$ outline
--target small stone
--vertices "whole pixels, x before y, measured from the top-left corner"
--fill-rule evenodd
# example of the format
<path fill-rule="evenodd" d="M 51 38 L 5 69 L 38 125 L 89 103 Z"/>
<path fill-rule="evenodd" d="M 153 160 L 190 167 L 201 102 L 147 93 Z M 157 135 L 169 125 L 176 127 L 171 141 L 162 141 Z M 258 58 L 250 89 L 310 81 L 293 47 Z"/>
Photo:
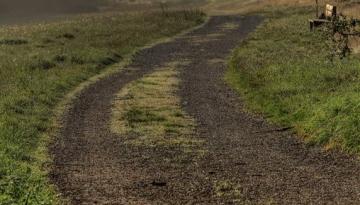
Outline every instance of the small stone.
<path fill-rule="evenodd" d="M 150 184 L 154 185 L 152 186 L 163 187 L 167 185 L 167 182 L 160 180 L 155 180 Z"/>

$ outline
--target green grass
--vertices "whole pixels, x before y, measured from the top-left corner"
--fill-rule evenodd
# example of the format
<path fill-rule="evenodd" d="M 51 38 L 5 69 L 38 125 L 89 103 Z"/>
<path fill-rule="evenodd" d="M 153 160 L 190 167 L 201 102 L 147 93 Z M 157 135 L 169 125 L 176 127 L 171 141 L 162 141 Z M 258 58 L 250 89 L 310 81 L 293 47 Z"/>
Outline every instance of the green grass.
<path fill-rule="evenodd" d="M 226 80 L 241 93 L 249 109 L 263 114 L 270 120 L 281 125 L 294 127 L 307 143 L 322 146 L 328 149 L 333 148 L 352 153 L 360 153 L 360 59 L 354 56 L 341 60 L 337 59 L 329 60 L 329 50 L 322 32 L 309 32 L 308 19 L 312 17 L 314 12 L 307 8 L 288 8 L 266 13 L 269 17 L 252 35 L 235 50 L 231 59 L 229 69 L 226 75 Z"/>
<path fill-rule="evenodd" d="M 108 66 L 121 61 L 124 57 L 140 47 L 159 39 L 171 36 L 203 22 L 204 16 L 199 12 L 182 12 L 170 12 L 165 16 L 159 13 L 113 14 L 105 14 L 79 17 L 71 20 L 44 24 L 6 27 L 0 27 L 0 184 L 0 204 L 53 204 L 58 202 L 56 194 L 47 179 L 45 164 L 49 160 L 45 150 L 49 139 L 46 134 L 52 128 L 52 119 L 57 105 L 67 93 L 78 85 L 91 77 L 100 73 Z"/>

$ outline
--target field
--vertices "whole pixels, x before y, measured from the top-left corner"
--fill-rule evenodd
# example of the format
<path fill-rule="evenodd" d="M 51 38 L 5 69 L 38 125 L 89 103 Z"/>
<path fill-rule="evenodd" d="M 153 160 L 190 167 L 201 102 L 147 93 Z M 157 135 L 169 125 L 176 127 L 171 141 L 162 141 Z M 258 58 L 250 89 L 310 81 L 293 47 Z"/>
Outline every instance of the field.
<path fill-rule="evenodd" d="M 356 56 L 351 56 L 345 59 L 329 59 L 329 48 L 324 34 L 320 31 L 312 33 L 308 31 L 307 21 L 315 12 L 310 8 L 299 8 L 301 9 L 283 10 L 276 12 L 266 13 L 271 17 L 234 52 L 226 78 L 229 83 L 240 92 L 251 110 L 265 114 L 267 118 L 286 127 L 294 128 L 309 144 L 315 144 L 323 146 L 328 149 L 335 148 L 352 153 L 360 153 L 360 147 L 359 112 L 360 99 L 358 94 L 360 86 L 360 59 Z"/>
<path fill-rule="evenodd" d="M 169 200 L 169 193 L 179 200 L 194 200 L 191 195 L 200 190 L 205 194 L 198 199 L 232 202 L 254 201 L 260 203 L 300 199 L 307 203 L 323 194 L 316 189 L 320 187 L 336 201 L 344 200 L 333 193 L 347 194 L 352 193 L 349 188 L 360 181 L 360 177 L 349 182 L 350 174 L 344 176 L 344 183 L 335 183 L 337 174 L 359 169 L 342 155 L 335 155 L 334 160 L 345 159 L 328 172 L 322 168 L 334 159 L 325 158 L 322 153 L 305 148 L 291 141 L 284 142 L 277 130 L 293 130 L 308 144 L 355 155 L 360 153 L 360 42 L 358 38 L 351 38 L 352 55 L 342 59 L 330 56 L 330 44 L 325 34 L 320 30 L 309 32 L 308 19 L 315 17 L 314 0 L 168 0 L 106 0 L 107 4 L 93 5 L 87 11 L 95 11 L 99 13 L 77 15 L 65 19 L 49 18 L 49 22 L 23 25 L 0 26 L 0 204 L 61 204 L 66 194 L 80 201 L 103 199 L 103 193 L 97 190 L 115 191 L 107 197 L 117 200 L 120 193 L 132 200 Z M 91 79 L 104 80 L 99 77 L 125 71 L 120 68 L 131 63 L 132 58 L 142 47 L 166 39 L 203 23 L 206 15 L 198 10 L 190 10 L 191 7 L 199 7 L 211 15 L 258 14 L 266 19 L 247 39 L 238 44 L 261 21 L 259 17 L 217 17 L 200 32 L 181 37 L 172 44 L 162 44 L 135 60 L 135 68 L 117 79 L 119 84 L 129 75 L 135 78 L 115 92 L 113 102 L 100 99 L 98 105 L 106 105 L 87 116 L 82 116 L 85 108 L 91 111 L 93 104 L 79 100 L 80 108 L 68 116 L 63 116 L 65 101 L 74 96 L 75 91 L 86 90 L 83 97 L 93 99 L 91 88 L 102 87 L 97 85 L 84 88 L 84 83 L 91 83 Z M 89 174 L 77 174 L 68 160 L 74 148 L 72 138 L 51 158 L 49 151 L 58 140 L 53 138 L 63 126 L 70 126 L 70 133 L 76 136 L 83 124 L 85 135 L 94 137 L 87 145 L 77 140 L 79 159 L 70 162 L 99 163 L 86 168 Z M 153 180 L 148 172 L 157 172 L 160 167 L 162 174 L 175 180 L 177 185 L 164 191 L 158 187 L 165 185 L 162 178 Z M 359 3 L 349 1 L 339 6 L 341 12 L 349 16 L 359 18 Z M 85 183 L 99 181 L 88 193 L 95 193 L 91 199 L 64 185 L 74 179 L 75 189 L 87 188 Z M 306 153 L 312 164 L 300 162 L 290 157 L 295 153 L 300 156 Z M 110 164 L 95 180 L 91 179 L 92 171 Z M 116 192 L 128 186 L 127 182 L 137 185 L 132 193 Z M 260 124 L 257 116 L 248 113 L 257 113 L 275 125 Z M 100 114 L 110 115 L 110 122 L 98 123 Z M 59 173 L 58 182 L 49 181 L 49 173 Z M 237 45 L 225 68 L 225 55 Z M 223 80 L 241 95 L 242 102 L 226 85 Z M 113 81 L 109 81 L 104 93 L 110 95 Z M 102 176 L 109 173 L 111 181 L 105 185 Z M 63 183 L 65 190 L 56 190 L 53 184 Z M 280 186 L 285 198 L 271 198 L 278 195 Z M 105 133 L 113 137 L 113 141 L 102 139 Z M 296 184 L 305 180 L 313 182 L 313 187 L 307 188 L 310 183 Z M 262 138 L 269 127 L 276 130 Z M 313 176 L 312 169 L 320 170 L 317 176 Z M 282 152 L 277 152 L 280 145 L 287 148 Z M 69 12 L 73 8 L 64 8 L 60 13 Z M 61 168 L 61 173 L 53 172 L 54 167 Z M 252 190 L 254 184 L 266 185 Z M 276 165 L 280 172 L 270 172 Z M 88 153 L 97 158 L 89 160 Z M 134 181 L 137 176 L 145 181 Z M 174 56 L 178 62 L 168 60 Z M 227 69 L 224 79 L 221 72 Z M 136 162 L 127 167 L 128 161 Z M 290 144 L 295 151 L 288 150 Z M 120 157 L 119 153 L 129 154 Z"/>
<path fill-rule="evenodd" d="M 48 183 L 46 174 L 48 161 L 47 150 L 49 137 L 46 133 L 50 132 L 53 127 L 52 120 L 56 106 L 69 91 L 90 77 L 102 72 L 110 66 L 122 61 L 137 49 L 156 40 L 169 37 L 203 22 L 203 15 L 199 12 L 189 12 L 177 11 L 178 12 L 156 13 L 142 13 L 120 14 L 110 13 L 77 17 L 70 20 L 50 23 L 19 26 L 4 26 L 0 28 L 0 114 L 0 204 L 53 204 L 57 200 L 53 189 Z M 115 65 L 110 69 L 116 69 Z"/>

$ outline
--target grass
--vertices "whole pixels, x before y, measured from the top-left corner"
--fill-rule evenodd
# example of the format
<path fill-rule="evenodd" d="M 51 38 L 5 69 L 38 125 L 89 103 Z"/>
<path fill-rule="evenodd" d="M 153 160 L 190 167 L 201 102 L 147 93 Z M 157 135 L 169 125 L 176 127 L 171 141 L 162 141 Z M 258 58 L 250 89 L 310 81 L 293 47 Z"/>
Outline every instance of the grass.
<path fill-rule="evenodd" d="M 285 126 L 294 127 L 307 143 L 319 145 L 329 149 L 334 148 L 353 153 L 360 153 L 360 58 L 353 56 L 342 60 L 338 59 L 331 61 L 328 57 L 329 51 L 326 45 L 324 35 L 320 32 L 309 32 L 307 19 L 314 14 L 311 8 L 293 8 L 274 11 L 268 13 L 269 18 L 238 48 L 234 51 L 226 77 L 227 82 L 241 93 L 247 105 L 250 110 L 265 114 L 269 120 Z"/>
<path fill-rule="evenodd" d="M 228 198 L 232 203 L 237 204 L 245 204 L 243 195 L 242 191 L 243 191 L 241 187 L 238 185 L 229 180 L 226 180 L 222 181 L 216 181 L 214 184 L 214 193 L 216 197 L 223 198 Z"/>
<path fill-rule="evenodd" d="M 168 12 L 166 16 L 160 13 L 104 14 L 83 16 L 65 21 L 42 24 L 19 26 L 0 27 L 0 168 L 0 204 L 54 204 L 59 202 L 53 187 L 47 181 L 46 164 L 49 160 L 46 147 L 49 140 L 47 133 L 52 130 L 52 119 L 57 105 L 70 90 L 91 77 L 102 72 L 110 65 L 114 65 L 136 49 L 156 40 L 174 35 L 185 29 L 195 26 L 203 22 L 204 15 L 199 12 Z"/>
<path fill-rule="evenodd" d="M 207 3 L 203 3 L 201 7 L 208 13 L 212 15 L 218 15 L 241 14 L 259 14 L 265 10 L 268 12 L 274 12 L 278 11 L 282 9 L 287 9 L 289 12 L 299 7 L 310 6 L 315 8 L 315 0 L 262 0 L 258 1 L 250 0 L 229 0 L 225 1 L 217 0 L 208 0 Z M 351 18 L 355 18 L 360 19 L 360 3 L 355 0 L 346 1 L 324 0 L 319 0 L 319 13 L 324 11 L 325 4 L 329 3 L 337 6 L 337 11 Z M 353 52 L 359 54 L 360 52 L 360 36 L 354 36 L 350 38 L 349 45 Z M 310 18 L 315 18 L 315 10 Z"/>
<path fill-rule="evenodd" d="M 117 133 L 123 136 L 135 134 L 135 138 L 131 137 L 125 141 L 128 143 L 136 146 L 159 147 L 181 147 L 186 152 L 193 152 L 192 147 L 199 145 L 200 141 L 193 138 L 195 124 L 194 120 L 181 109 L 180 99 L 175 94 L 178 90 L 179 83 L 177 66 L 181 66 L 181 63 L 172 63 L 130 84 L 120 91 L 115 101 L 113 111 L 112 129 Z"/>

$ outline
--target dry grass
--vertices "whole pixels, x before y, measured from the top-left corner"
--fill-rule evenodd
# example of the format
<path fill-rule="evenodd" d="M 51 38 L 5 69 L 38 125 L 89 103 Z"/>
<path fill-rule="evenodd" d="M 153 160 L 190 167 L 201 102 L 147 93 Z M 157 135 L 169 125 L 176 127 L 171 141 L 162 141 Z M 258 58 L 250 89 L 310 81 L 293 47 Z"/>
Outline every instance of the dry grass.
<path fill-rule="evenodd" d="M 200 141 L 192 137 L 194 131 L 195 123 L 193 119 L 181 110 L 180 100 L 175 94 L 177 91 L 179 83 L 177 67 L 180 63 L 172 63 L 163 68 L 157 70 L 153 73 L 146 76 L 141 79 L 131 83 L 119 92 L 115 101 L 113 109 L 112 130 L 117 133 L 123 136 L 128 135 L 127 143 L 136 146 L 148 146 L 153 147 L 157 146 L 176 147 L 183 147 L 185 152 L 192 151 L 192 147 L 199 145 Z"/>
<path fill-rule="evenodd" d="M 360 19 L 360 4 L 354 4 L 347 6 L 343 9 L 343 13 L 348 16 L 355 18 Z"/>
<path fill-rule="evenodd" d="M 350 47 L 353 53 L 357 54 L 360 53 L 360 37 L 350 37 L 349 43 L 350 45 Z"/>
<path fill-rule="evenodd" d="M 254 204 L 254 202 L 251 202 L 244 198 L 244 192 L 248 191 L 246 190 L 245 190 L 238 184 L 230 180 L 219 180 L 221 181 L 216 181 L 213 186 L 214 194 L 216 197 L 221 198 L 225 198 L 231 204 L 247 205 Z M 263 199 L 259 199 L 259 202 L 255 204 L 269 205 L 273 205 L 277 204 L 273 198 L 265 198 Z"/>
<path fill-rule="evenodd" d="M 105 7 L 104 6 L 103 10 L 108 11 L 134 12 L 145 11 L 157 11 L 162 10 L 161 6 L 162 7 L 167 10 L 174 10 L 185 9 L 196 8 L 202 5 L 206 4 L 206 0 L 108 0 L 109 4 Z"/>
<path fill-rule="evenodd" d="M 190 41 L 196 44 L 199 44 L 208 42 L 217 41 L 219 38 L 220 37 L 224 35 L 225 34 L 207 34 L 205 38 L 202 36 L 193 36 L 189 38 L 190 37 L 185 37 Z"/>
<path fill-rule="evenodd" d="M 206 11 L 213 15 L 229 14 L 233 14 L 246 13 L 255 12 L 263 9 L 267 7 L 290 6 L 308 6 L 313 4 L 313 0 L 229 0 L 225 1 L 215 0 L 211 0 L 209 4 L 208 4 L 203 7 L 205 11 Z"/>
<path fill-rule="evenodd" d="M 225 1 L 219 0 L 209 0 L 209 3 L 204 6 L 203 5 L 203 9 L 213 15 L 232 14 L 239 14 L 255 12 L 260 11 L 266 8 L 288 7 L 291 9 L 290 7 L 311 6 L 315 7 L 315 0 L 229 0 Z M 336 0 L 319 0 L 320 10 L 321 12 L 326 3 L 333 4 L 337 6 L 339 11 L 349 16 L 356 18 L 360 18 L 360 4 L 351 2 L 349 3 L 340 3 Z"/>
<path fill-rule="evenodd" d="M 240 27 L 238 26 L 240 25 L 233 23 L 226 23 L 222 25 L 221 28 L 225 30 L 234 30 Z"/>
<path fill-rule="evenodd" d="M 343 13 L 347 16 L 348 16 L 352 18 L 360 19 L 360 5 L 359 3 L 357 4 L 352 4 L 345 6 L 344 10 L 343 8 Z M 350 40 L 350 48 L 351 48 L 353 53 L 360 53 L 360 37 L 351 37 Z"/>
<path fill-rule="evenodd" d="M 208 62 L 208 64 L 212 65 L 215 64 L 225 64 L 226 62 L 226 60 L 219 58 L 213 58 L 215 59 L 210 59 Z"/>
<path fill-rule="evenodd" d="M 233 203 L 238 204 L 244 204 L 244 199 L 242 191 L 242 188 L 237 184 L 233 182 L 228 180 L 223 180 L 225 181 L 216 181 L 213 186 L 214 190 L 214 193 L 216 197 L 227 198 Z"/>
<path fill-rule="evenodd" d="M 360 19 L 360 3 L 356 3 L 358 4 L 351 4 L 344 6 L 343 11 L 342 9 L 343 14 L 352 18 Z M 353 53 L 357 54 L 360 53 L 360 37 L 351 37 L 350 40 L 350 48 L 351 48 Z"/>

